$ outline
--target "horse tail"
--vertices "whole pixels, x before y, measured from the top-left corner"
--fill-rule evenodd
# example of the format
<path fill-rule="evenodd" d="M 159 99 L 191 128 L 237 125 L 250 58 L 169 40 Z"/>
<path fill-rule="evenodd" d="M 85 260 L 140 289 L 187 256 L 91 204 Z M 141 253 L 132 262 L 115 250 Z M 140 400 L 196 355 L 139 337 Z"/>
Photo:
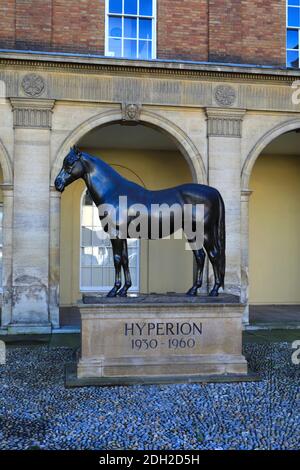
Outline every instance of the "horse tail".
<path fill-rule="evenodd" d="M 219 246 L 219 250 L 220 262 L 219 266 L 220 270 L 220 277 L 221 285 L 224 290 L 225 269 L 226 261 L 226 257 L 225 253 L 226 249 L 226 245 L 225 224 L 225 207 L 223 199 L 219 193 L 219 215 L 217 225 L 217 243 Z"/>

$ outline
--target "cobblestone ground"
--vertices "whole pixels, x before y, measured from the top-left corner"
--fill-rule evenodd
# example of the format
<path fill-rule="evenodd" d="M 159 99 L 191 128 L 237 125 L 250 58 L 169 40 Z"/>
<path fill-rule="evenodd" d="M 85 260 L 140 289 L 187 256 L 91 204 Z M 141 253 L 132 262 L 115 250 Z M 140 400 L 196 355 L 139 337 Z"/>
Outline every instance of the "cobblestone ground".
<path fill-rule="evenodd" d="M 152 449 L 300 449 L 300 389 L 299 385 L 300 367 L 291 363 L 292 348 L 286 343 L 269 344 L 247 344 L 244 352 L 253 371 L 259 372 L 263 378 L 262 382 L 223 384 L 203 384 L 117 387 L 64 389 L 64 364 L 73 360 L 73 350 L 66 348 L 50 348 L 46 346 L 12 346 L 8 348 L 7 364 L 0 366 L 0 449 L 25 449 L 36 446 L 45 449 Z"/>

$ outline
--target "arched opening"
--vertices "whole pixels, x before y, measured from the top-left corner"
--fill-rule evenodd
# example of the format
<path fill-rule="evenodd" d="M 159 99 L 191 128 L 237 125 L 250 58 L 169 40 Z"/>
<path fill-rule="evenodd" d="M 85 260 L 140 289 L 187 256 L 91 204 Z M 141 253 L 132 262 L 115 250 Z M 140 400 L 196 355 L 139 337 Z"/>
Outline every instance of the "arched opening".
<path fill-rule="evenodd" d="M 269 305 L 286 306 L 284 305 L 300 304 L 300 247 L 299 243 L 300 233 L 300 134 L 298 130 L 294 129 L 276 137 L 264 147 L 252 167 L 249 182 L 249 187 L 253 192 L 250 199 L 249 214 L 249 272 L 250 290 L 249 294 L 250 312 L 260 312 L 264 315 L 268 313 Z M 280 307 L 269 309 L 283 314 L 287 312 L 288 308 Z"/>
<path fill-rule="evenodd" d="M 146 124 L 125 125 L 119 121 L 109 124 L 100 126 L 88 132 L 77 141 L 81 149 L 106 161 L 126 178 L 148 189 L 156 190 L 195 181 L 191 169 L 175 141 L 166 133 Z M 61 198 L 60 287 L 61 325 L 76 323 L 76 312 L 74 308 L 84 292 L 105 292 L 112 283 L 114 271 L 108 244 L 100 242 L 97 233 L 99 225 L 95 218 L 93 207 L 86 198 L 84 181 L 79 180 L 66 188 Z M 193 270 L 193 261 L 192 252 L 185 249 L 185 238 L 181 240 L 141 240 L 130 247 L 132 258 L 136 264 L 132 266 L 135 283 L 131 291 L 145 293 L 185 292 L 192 284 Z M 83 221 L 83 208 L 85 213 Z"/>

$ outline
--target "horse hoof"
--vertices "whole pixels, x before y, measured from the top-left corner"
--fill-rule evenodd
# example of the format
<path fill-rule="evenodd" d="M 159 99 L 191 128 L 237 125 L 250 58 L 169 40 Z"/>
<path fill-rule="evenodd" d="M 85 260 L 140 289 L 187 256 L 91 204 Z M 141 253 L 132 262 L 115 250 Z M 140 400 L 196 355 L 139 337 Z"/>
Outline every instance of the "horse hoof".
<path fill-rule="evenodd" d="M 117 295 L 120 297 L 127 297 L 127 292 L 119 292 Z"/>
<path fill-rule="evenodd" d="M 218 295 L 218 291 L 212 290 L 209 294 L 210 297 L 218 297 L 219 293 Z"/>
<path fill-rule="evenodd" d="M 107 294 L 108 299 L 109 298 L 112 298 L 117 296 L 117 292 L 113 290 L 111 291 Z"/>
<path fill-rule="evenodd" d="M 185 294 L 188 296 L 197 296 L 197 289 L 192 288 Z"/>

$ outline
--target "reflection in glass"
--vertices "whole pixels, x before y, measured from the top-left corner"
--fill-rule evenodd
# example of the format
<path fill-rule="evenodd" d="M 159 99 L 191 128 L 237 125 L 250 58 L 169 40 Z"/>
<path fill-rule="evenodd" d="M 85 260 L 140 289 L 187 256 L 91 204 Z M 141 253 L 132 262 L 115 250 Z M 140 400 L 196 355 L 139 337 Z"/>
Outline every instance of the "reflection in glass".
<path fill-rule="evenodd" d="M 288 10 L 288 26 L 300 26 L 299 17 L 300 8 L 291 7 L 289 7 Z"/>
<path fill-rule="evenodd" d="M 124 18 L 124 37 L 127 38 L 136 38 L 137 36 L 137 20 L 134 18 Z"/>
<path fill-rule="evenodd" d="M 152 20 L 148 19 L 140 19 L 139 22 L 139 37 L 142 39 L 152 39 Z"/>
<path fill-rule="evenodd" d="M 298 36 L 299 38 L 298 30 L 289 29 L 288 31 L 287 29 L 287 48 L 290 49 L 298 49 L 299 47 L 299 43 Z"/>
<path fill-rule="evenodd" d="M 122 55 L 122 50 L 121 39 L 109 39 L 109 52 L 115 57 L 121 57 Z"/>
<path fill-rule="evenodd" d="M 124 13 L 127 14 L 132 14 L 137 15 L 137 0 L 124 0 Z"/>
<path fill-rule="evenodd" d="M 109 0 L 109 12 L 112 13 L 122 13 L 122 0 Z"/>
<path fill-rule="evenodd" d="M 287 51 L 287 67 L 299 68 L 299 58 L 298 51 Z"/>
<path fill-rule="evenodd" d="M 152 55 L 152 43 L 149 41 L 139 41 L 139 58 L 142 59 L 146 60 L 151 59 Z"/>
<path fill-rule="evenodd" d="M 136 58 L 137 56 L 137 41 L 131 40 L 124 40 L 124 56 L 128 58 Z"/>
<path fill-rule="evenodd" d="M 112 16 L 110 17 L 109 18 L 109 36 L 117 37 L 121 37 L 122 35 L 122 18 L 120 17 L 116 17 Z"/>
<path fill-rule="evenodd" d="M 152 16 L 152 5 L 153 1 L 151 0 L 140 0 L 140 5 L 139 14 L 141 15 L 148 16 Z"/>

